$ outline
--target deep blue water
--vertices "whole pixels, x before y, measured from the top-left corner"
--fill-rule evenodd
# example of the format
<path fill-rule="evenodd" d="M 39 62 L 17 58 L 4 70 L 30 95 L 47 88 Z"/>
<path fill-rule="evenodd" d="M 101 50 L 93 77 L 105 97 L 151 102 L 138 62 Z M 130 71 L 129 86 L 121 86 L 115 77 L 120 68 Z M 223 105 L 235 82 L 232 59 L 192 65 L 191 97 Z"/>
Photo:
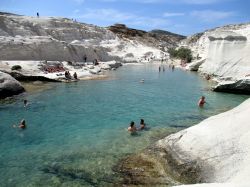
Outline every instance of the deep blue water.
<path fill-rule="evenodd" d="M 83 185 L 90 186 L 94 184 L 108 185 L 106 178 L 112 178 L 114 173 L 111 169 L 118 159 L 128 154 L 138 152 L 152 143 L 159 137 L 178 127 L 183 128 L 193 125 L 210 116 L 234 108 L 249 96 L 210 92 L 209 84 L 195 73 L 182 71 L 177 69 L 173 72 L 167 69 L 163 72 L 158 73 L 158 65 L 146 65 L 144 66 L 125 66 L 115 71 L 109 73 L 109 78 L 104 80 L 81 81 L 76 83 L 52 83 L 52 88 L 38 93 L 29 93 L 18 97 L 11 103 L 0 103 L 0 186 L 66 186 Z M 134 120 L 137 125 L 142 117 L 151 129 L 140 133 L 136 136 L 131 136 L 126 130 L 130 121 Z M 12 128 L 12 124 L 17 124 L 22 118 L 26 119 L 27 130 L 20 130 Z M 197 106 L 197 101 L 201 95 L 206 96 L 207 104 L 202 110 Z M 29 107 L 24 109 L 22 101 L 25 97 L 30 103 Z M 80 171 L 82 177 L 73 177 L 68 173 Z M 145 83 L 140 83 L 140 79 L 145 79 Z M 60 167 L 60 173 L 55 169 Z M 51 172 L 48 168 L 54 168 Z"/>

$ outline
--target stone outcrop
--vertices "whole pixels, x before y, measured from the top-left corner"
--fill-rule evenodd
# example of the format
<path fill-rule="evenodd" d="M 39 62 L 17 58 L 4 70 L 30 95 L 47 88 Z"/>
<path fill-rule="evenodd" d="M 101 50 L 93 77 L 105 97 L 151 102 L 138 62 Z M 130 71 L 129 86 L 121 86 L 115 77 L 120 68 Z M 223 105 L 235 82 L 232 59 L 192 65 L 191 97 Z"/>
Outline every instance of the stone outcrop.
<path fill-rule="evenodd" d="M 19 94 L 25 91 L 24 89 L 18 81 L 9 75 L 5 73 L 0 71 L 0 99 L 1 99 L 15 95 Z"/>
<path fill-rule="evenodd" d="M 203 74 L 205 74 L 215 78 L 220 83 L 215 90 L 219 90 L 229 92 L 240 92 L 249 87 L 249 81 L 244 81 L 246 76 L 250 75 L 250 52 L 249 54 L 250 46 L 250 24 L 249 24 L 230 25 L 206 31 L 204 33 L 191 37 L 181 42 L 181 46 L 189 47 L 193 51 L 193 56 L 197 57 L 196 56 L 206 60 L 198 67 L 198 71 Z M 229 84 L 227 81 L 225 86 L 223 86 L 224 80 L 230 80 L 234 82 L 233 84 Z"/>
<path fill-rule="evenodd" d="M 195 61 L 189 64 L 187 64 L 189 65 L 185 68 L 191 71 L 198 71 L 199 67 L 204 63 L 206 59 L 201 59 L 196 61 Z"/>
<path fill-rule="evenodd" d="M 221 92 L 227 92 L 243 94 L 250 94 L 250 79 L 240 79 L 242 80 L 230 81 L 225 81 L 221 82 L 213 88 L 214 91 Z"/>

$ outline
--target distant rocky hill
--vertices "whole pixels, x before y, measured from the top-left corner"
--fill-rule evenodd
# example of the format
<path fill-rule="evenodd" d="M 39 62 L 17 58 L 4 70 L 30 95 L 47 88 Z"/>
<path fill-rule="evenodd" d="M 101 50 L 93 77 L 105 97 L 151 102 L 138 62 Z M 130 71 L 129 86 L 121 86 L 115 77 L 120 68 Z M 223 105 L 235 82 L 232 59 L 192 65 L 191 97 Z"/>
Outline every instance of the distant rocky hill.
<path fill-rule="evenodd" d="M 170 47 L 177 46 L 177 42 L 183 37 L 170 33 L 165 34 L 154 32 L 147 32 L 139 30 L 127 28 L 125 25 L 120 24 L 106 28 L 96 26 L 77 22 L 67 18 L 53 17 L 34 17 L 17 15 L 9 13 L 0 12 L 0 60 L 31 60 L 72 61 L 83 61 L 83 57 L 87 54 L 87 60 L 92 61 L 96 59 L 104 61 L 116 60 L 126 62 L 135 62 L 152 59 L 159 59 L 166 58 L 167 54 L 166 50 Z"/>
<path fill-rule="evenodd" d="M 155 46 L 159 47 L 164 50 L 167 51 L 168 48 L 173 47 L 177 47 L 178 42 L 181 40 L 185 39 L 186 37 L 181 35 L 175 34 L 167 31 L 159 30 L 153 30 L 149 32 L 144 31 L 131 28 L 128 28 L 126 25 L 122 24 L 116 24 L 109 27 L 108 27 L 112 32 L 116 33 L 119 37 L 123 38 L 127 38 L 135 40 L 141 41 L 147 45 Z"/>

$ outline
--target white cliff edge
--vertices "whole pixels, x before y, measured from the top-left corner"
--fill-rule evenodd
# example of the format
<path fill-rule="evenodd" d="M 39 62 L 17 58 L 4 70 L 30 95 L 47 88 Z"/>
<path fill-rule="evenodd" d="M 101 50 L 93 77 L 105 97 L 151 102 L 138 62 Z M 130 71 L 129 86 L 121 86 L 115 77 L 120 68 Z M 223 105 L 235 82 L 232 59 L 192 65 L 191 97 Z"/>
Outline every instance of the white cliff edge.
<path fill-rule="evenodd" d="M 200 172 L 196 174 L 198 183 L 209 183 L 207 184 L 190 185 L 193 186 L 228 186 L 233 187 L 246 186 L 250 184 L 250 122 L 249 124 L 250 119 L 249 115 L 250 111 L 250 98 L 237 107 L 229 111 L 211 117 L 194 126 L 167 137 L 157 142 L 157 147 L 166 151 L 175 159 L 175 163 L 178 163 L 178 166 L 187 167 L 187 173 L 188 175 L 193 172 Z M 180 176 L 186 173 L 182 171 L 184 173 L 179 173 Z"/>
<path fill-rule="evenodd" d="M 219 84 L 215 87 L 215 91 L 221 91 L 241 93 L 249 93 L 250 87 L 248 79 L 250 75 L 250 52 L 249 54 L 250 46 L 250 24 L 242 24 L 240 25 L 230 25 L 222 27 L 207 31 L 199 35 L 192 36 L 182 42 L 180 45 L 188 47 L 192 50 L 194 57 L 198 57 L 198 60 L 196 60 L 187 67 L 187 69 L 200 72 L 202 74 L 209 75 L 212 77 L 216 78 L 216 80 Z"/>

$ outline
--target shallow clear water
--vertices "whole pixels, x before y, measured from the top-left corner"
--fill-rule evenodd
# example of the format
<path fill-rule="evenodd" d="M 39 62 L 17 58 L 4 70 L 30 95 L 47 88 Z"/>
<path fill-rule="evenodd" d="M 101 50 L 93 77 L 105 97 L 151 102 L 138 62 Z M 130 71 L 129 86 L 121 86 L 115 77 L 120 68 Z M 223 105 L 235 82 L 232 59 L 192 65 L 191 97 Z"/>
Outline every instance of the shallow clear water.
<path fill-rule="evenodd" d="M 70 84 L 62 83 L 53 83 L 52 88 L 38 93 L 31 93 L 16 98 L 13 102 L 0 104 L 0 186 L 91 186 L 106 185 L 118 180 L 111 169 L 119 159 L 128 154 L 140 151 L 161 137 L 174 130 L 187 127 L 197 123 L 207 117 L 234 108 L 249 96 L 210 92 L 208 83 L 194 73 L 182 71 L 177 69 L 173 72 L 169 70 L 159 73 L 157 65 L 148 65 L 144 66 L 125 66 L 110 73 L 110 78 L 105 80 L 82 81 Z M 145 122 L 150 126 L 150 130 L 141 132 L 136 136 L 131 136 L 126 130 L 130 121 L 134 120 L 138 126 L 140 118 L 144 118 Z M 11 127 L 23 118 L 26 119 L 27 129 L 22 131 Z M 201 95 L 205 95 L 208 103 L 203 109 L 197 108 L 197 101 Z M 22 101 L 25 97 L 30 103 L 29 108 L 24 108 Z M 145 83 L 140 83 L 140 79 L 145 79 Z"/>

